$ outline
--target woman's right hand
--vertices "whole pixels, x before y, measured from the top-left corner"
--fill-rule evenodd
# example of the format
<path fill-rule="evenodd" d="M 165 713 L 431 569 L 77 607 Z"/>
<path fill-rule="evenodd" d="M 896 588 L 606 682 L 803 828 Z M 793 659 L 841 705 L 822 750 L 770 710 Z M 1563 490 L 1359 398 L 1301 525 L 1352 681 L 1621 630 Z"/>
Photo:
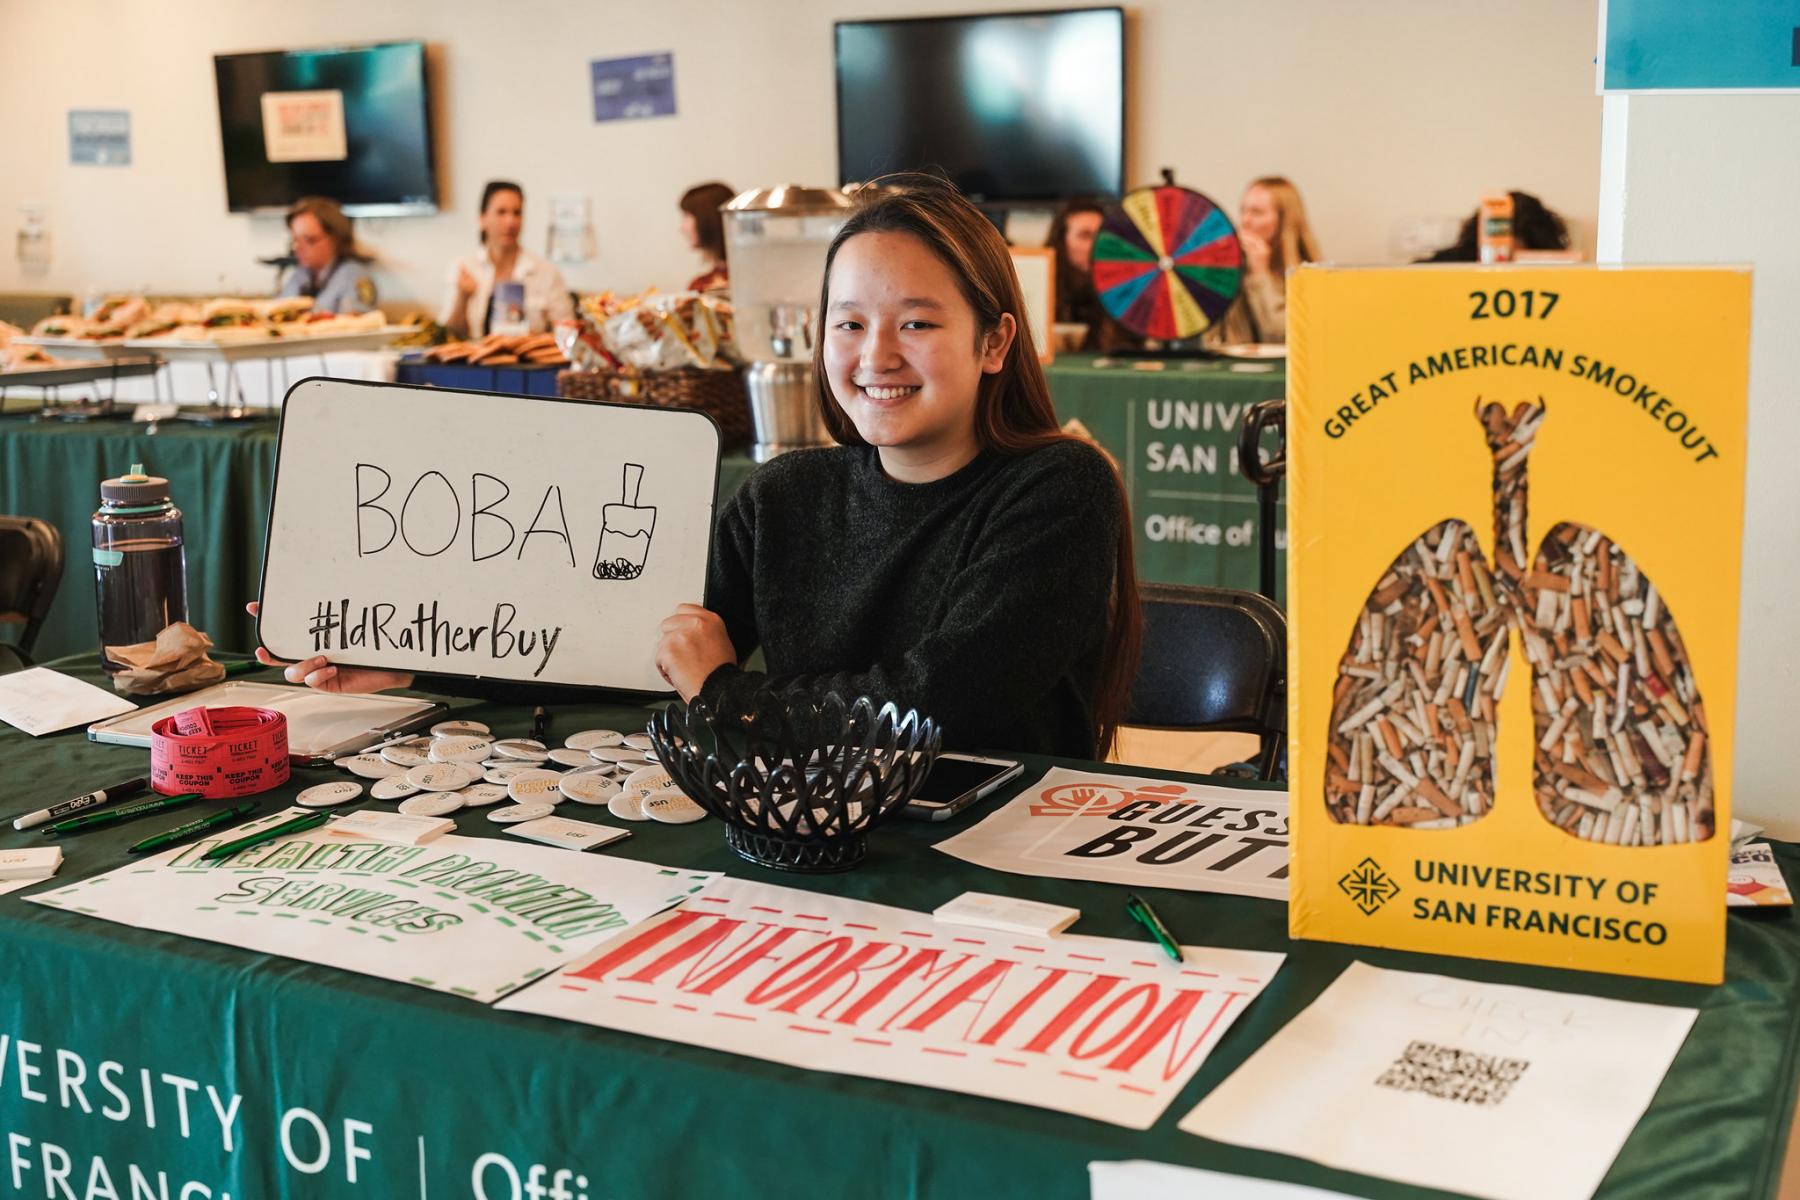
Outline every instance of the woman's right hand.
<path fill-rule="evenodd" d="M 458 293 L 465 300 L 473 295 L 477 289 L 477 282 L 465 267 L 459 265 L 456 285 Z"/>
<path fill-rule="evenodd" d="M 1267 240 L 1240 230 L 1239 240 L 1244 252 L 1248 273 L 1255 275 L 1263 275 L 1269 273 L 1271 260 L 1271 245 Z"/>
<path fill-rule="evenodd" d="M 322 655 L 292 663 L 277 659 L 261 646 L 255 650 L 256 659 L 265 666 L 282 666 L 286 681 L 327 692 L 343 694 L 363 694 L 398 688 L 410 688 L 414 682 L 414 673 L 365 668 L 341 667 L 332 664 Z M 253 618 L 259 614 L 259 602 L 251 601 L 246 606 L 246 610 Z"/>

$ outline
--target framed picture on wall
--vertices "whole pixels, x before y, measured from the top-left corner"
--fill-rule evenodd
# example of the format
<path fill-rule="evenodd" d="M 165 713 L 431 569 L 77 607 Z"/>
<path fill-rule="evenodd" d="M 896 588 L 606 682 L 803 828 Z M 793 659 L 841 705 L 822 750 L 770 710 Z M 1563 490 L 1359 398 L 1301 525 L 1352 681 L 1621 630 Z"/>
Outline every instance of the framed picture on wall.
<path fill-rule="evenodd" d="M 1054 360 L 1055 282 L 1055 253 L 1049 248 L 1009 247 L 1026 311 L 1025 316 L 1041 363 L 1048 364 Z"/>

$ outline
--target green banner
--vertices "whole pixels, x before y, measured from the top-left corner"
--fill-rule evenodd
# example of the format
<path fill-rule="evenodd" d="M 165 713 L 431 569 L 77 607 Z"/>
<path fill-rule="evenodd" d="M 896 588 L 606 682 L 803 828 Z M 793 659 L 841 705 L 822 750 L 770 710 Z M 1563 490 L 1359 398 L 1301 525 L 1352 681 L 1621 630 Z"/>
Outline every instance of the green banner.
<path fill-rule="evenodd" d="M 1077 421 L 1115 458 L 1125 478 L 1131 507 L 1139 579 L 1257 591 L 1260 528 L 1257 490 L 1240 473 L 1236 448 L 1241 424 L 1251 406 L 1263 400 L 1284 398 L 1286 381 L 1280 363 L 1120 359 L 1077 355 L 1062 357 L 1046 371 L 1059 420 Z M 1277 502 L 1277 595 L 1281 595 L 1285 569 L 1285 505 Z"/>

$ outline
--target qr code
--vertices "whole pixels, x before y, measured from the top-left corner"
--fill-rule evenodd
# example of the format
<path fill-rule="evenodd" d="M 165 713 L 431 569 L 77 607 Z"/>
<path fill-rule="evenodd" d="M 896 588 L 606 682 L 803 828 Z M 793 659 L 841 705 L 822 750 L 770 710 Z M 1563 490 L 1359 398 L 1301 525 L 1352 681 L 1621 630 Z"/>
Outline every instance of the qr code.
<path fill-rule="evenodd" d="M 1530 1064 L 1524 1059 L 1505 1058 L 1458 1049 L 1424 1041 L 1412 1041 L 1404 1052 L 1376 1081 L 1377 1085 L 1404 1091 L 1418 1091 L 1437 1098 L 1475 1105 L 1498 1105 Z"/>

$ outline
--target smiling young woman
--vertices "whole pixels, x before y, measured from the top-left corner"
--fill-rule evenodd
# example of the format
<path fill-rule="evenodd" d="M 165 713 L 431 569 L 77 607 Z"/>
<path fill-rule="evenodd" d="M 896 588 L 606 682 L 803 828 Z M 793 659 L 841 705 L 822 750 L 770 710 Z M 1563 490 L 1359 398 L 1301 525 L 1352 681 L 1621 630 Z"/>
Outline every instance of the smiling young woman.
<path fill-rule="evenodd" d="M 664 622 L 657 663 L 676 691 L 726 712 L 751 713 L 767 697 L 796 690 L 893 701 L 936 718 L 949 748 L 985 748 L 1100 758 L 1111 745 L 1134 674 L 1141 630 L 1127 504 L 1117 470 L 1094 445 L 1060 433 L 1027 328 L 1008 250 L 989 222 L 949 184 L 910 176 L 892 187 L 869 188 L 828 251 L 815 362 L 819 406 L 839 447 L 786 454 L 761 468 L 727 504 L 717 525 L 707 607 L 686 604 Z M 769 670 L 751 673 L 739 665 L 759 645 Z"/>

